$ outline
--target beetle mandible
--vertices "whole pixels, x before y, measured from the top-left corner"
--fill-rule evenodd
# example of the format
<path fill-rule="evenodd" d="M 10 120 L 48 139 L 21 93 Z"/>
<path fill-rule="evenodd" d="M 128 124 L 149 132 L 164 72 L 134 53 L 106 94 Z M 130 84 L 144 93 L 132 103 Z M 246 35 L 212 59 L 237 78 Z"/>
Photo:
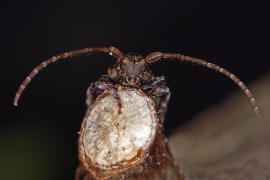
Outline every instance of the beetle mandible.
<path fill-rule="evenodd" d="M 248 98 L 254 109 L 256 116 L 259 117 L 259 109 L 252 94 L 241 80 L 229 71 L 219 66 L 200 59 L 194 58 L 180 54 L 170 53 L 155 52 L 148 55 L 144 58 L 138 54 L 130 53 L 125 55 L 118 49 L 114 47 L 98 47 L 96 48 L 87 48 L 63 53 L 52 57 L 39 64 L 25 79 L 18 89 L 14 99 L 14 105 L 17 106 L 21 95 L 25 88 L 29 83 L 39 72 L 50 64 L 62 59 L 83 54 L 87 54 L 97 52 L 103 52 L 113 56 L 117 59 L 116 63 L 109 67 L 107 74 L 102 76 L 98 81 L 91 83 L 87 90 L 86 100 L 87 112 L 82 124 L 79 141 L 79 156 L 84 168 L 90 172 L 93 177 L 106 179 L 125 171 L 143 162 L 149 155 L 149 149 L 153 144 L 158 133 L 158 129 L 162 129 L 168 102 L 171 94 L 169 89 L 166 85 L 164 76 L 156 77 L 149 67 L 149 64 L 164 59 L 173 59 L 191 62 L 218 71 L 233 80 L 242 90 Z M 140 133 L 136 134 L 136 128 L 144 129 L 145 138 Z M 116 146 L 112 146 L 116 139 L 120 142 Z M 138 107 L 131 110 L 129 106 L 136 106 Z M 99 139 L 104 137 L 104 132 L 107 137 L 102 140 Z M 88 136 L 92 133 L 90 141 Z M 144 107 L 142 113 L 140 107 Z M 102 121 L 107 118 L 108 121 Z M 116 131 L 116 134 L 110 132 Z M 135 124 L 143 124 L 138 126 Z M 135 135 L 142 138 L 135 137 Z M 113 136 L 114 140 L 111 140 Z"/>

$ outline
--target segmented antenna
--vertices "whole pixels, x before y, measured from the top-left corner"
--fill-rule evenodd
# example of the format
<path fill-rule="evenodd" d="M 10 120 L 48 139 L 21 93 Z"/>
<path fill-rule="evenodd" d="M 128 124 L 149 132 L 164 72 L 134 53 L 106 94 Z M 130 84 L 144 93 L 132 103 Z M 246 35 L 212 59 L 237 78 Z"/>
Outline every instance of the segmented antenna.
<path fill-rule="evenodd" d="M 55 62 L 59 60 L 74 56 L 96 52 L 101 52 L 108 53 L 108 54 L 120 59 L 124 58 L 123 57 L 123 53 L 118 49 L 114 47 L 98 47 L 96 48 L 86 48 L 63 53 L 52 57 L 44 61 L 33 69 L 33 70 L 26 78 L 20 86 L 16 93 L 13 104 L 16 106 L 18 105 L 18 102 L 22 93 L 27 86 L 30 82 L 38 73 L 39 72 L 50 64 Z"/>
<path fill-rule="evenodd" d="M 179 60 L 192 62 L 206 67 L 217 71 L 223 74 L 233 80 L 242 90 L 245 93 L 253 107 L 255 114 L 259 119 L 260 117 L 259 109 L 255 101 L 255 98 L 243 82 L 236 76 L 227 70 L 215 64 L 199 59 L 187 56 L 185 56 L 181 54 L 167 53 L 155 52 L 150 54 L 145 58 L 145 59 L 147 63 L 151 63 L 159 60 L 162 58 L 166 59 L 171 58 L 177 59 Z"/>

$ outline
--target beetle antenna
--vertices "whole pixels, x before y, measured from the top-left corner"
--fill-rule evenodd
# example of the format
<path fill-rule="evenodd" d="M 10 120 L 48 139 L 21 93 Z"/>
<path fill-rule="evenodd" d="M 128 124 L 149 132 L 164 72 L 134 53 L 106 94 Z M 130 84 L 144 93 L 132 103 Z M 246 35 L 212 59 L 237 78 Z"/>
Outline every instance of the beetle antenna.
<path fill-rule="evenodd" d="M 113 56 L 119 59 L 122 59 L 123 57 L 123 53 L 118 49 L 114 47 L 98 47 L 96 48 L 86 48 L 78 50 L 75 50 L 71 51 L 56 55 L 44 61 L 33 69 L 33 70 L 25 79 L 20 86 L 16 93 L 13 104 L 16 106 L 18 105 L 18 102 L 22 93 L 27 86 L 30 82 L 38 73 L 39 72 L 50 64 L 62 59 L 65 59 L 69 57 L 76 56 L 83 54 L 91 53 L 96 52 L 103 52 Z"/>
<path fill-rule="evenodd" d="M 191 57 L 182 55 L 183 54 L 165 53 L 157 52 L 153 52 L 146 57 L 145 60 L 147 63 L 151 63 L 159 60 L 163 58 L 166 59 L 170 58 L 174 58 L 179 60 L 192 62 L 206 67 L 217 71 L 223 74 L 233 80 L 242 90 L 245 93 L 253 107 L 255 114 L 259 119 L 260 117 L 259 109 L 255 101 L 255 99 L 254 97 L 245 84 L 236 76 L 227 70 L 215 64 L 204 61 L 204 60 Z"/>

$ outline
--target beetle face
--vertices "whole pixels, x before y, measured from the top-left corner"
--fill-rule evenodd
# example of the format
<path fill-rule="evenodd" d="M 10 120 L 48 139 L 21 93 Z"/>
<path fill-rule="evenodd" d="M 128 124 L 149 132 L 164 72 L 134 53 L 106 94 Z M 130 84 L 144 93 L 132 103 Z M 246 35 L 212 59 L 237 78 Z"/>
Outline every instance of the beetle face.
<path fill-rule="evenodd" d="M 143 81 L 144 82 L 149 82 L 152 78 L 153 75 L 147 64 L 142 56 L 137 54 L 130 53 L 130 54 L 125 55 L 124 58 L 108 69 L 108 75 L 112 80 L 121 82 L 119 83 L 126 86 L 132 86 L 130 87 L 141 85 Z"/>

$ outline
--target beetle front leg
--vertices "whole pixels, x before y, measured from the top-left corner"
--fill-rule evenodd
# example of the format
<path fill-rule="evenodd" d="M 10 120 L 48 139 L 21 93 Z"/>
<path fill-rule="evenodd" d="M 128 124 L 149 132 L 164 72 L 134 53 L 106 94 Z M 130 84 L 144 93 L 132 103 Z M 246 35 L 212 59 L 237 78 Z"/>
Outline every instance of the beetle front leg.
<path fill-rule="evenodd" d="M 114 86 L 109 80 L 106 76 L 105 76 L 101 78 L 101 79 L 94 83 L 91 83 L 87 90 L 86 97 L 86 104 L 87 108 L 91 106 L 91 105 L 95 100 L 104 90 L 108 90 L 109 94 L 115 99 L 119 107 L 119 114 L 121 113 L 122 103 L 120 98 L 117 92 L 117 87 Z"/>
<path fill-rule="evenodd" d="M 95 100 L 106 88 L 106 87 L 102 81 L 99 80 L 94 83 L 90 83 L 90 84 L 87 90 L 86 95 L 86 104 L 87 108 L 91 106 L 91 105 Z"/>
<path fill-rule="evenodd" d="M 153 81 L 149 84 L 146 84 L 141 87 L 142 89 L 146 91 L 150 90 L 150 91 L 154 89 L 155 87 L 160 86 L 164 84 L 165 84 L 165 80 L 164 76 L 159 76 L 161 77 L 155 77 Z"/>
<path fill-rule="evenodd" d="M 171 94 L 170 90 L 162 99 L 160 103 L 160 108 L 159 110 L 161 123 L 163 124 L 164 120 L 165 120 L 165 116 L 167 111 L 168 106 L 168 102 L 170 98 Z"/>
<path fill-rule="evenodd" d="M 153 96 L 155 100 L 158 105 L 158 115 L 159 113 L 161 123 L 163 124 L 165 118 L 166 110 L 167 112 L 168 102 L 170 98 L 171 94 L 171 93 L 168 87 L 164 86 L 165 85 L 161 85 L 156 87 L 150 92 L 152 96 Z"/>
<path fill-rule="evenodd" d="M 91 83 L 87 90 L 86 95 L 86 104 L 87 108 L 91 106 L 91 104 L 95 101 L 96 97 L 101 93 L 98 93 L 99 89 L 96 88 L 95 83 Z M 103 93 L 103 90 L 102 91 Z"/>

